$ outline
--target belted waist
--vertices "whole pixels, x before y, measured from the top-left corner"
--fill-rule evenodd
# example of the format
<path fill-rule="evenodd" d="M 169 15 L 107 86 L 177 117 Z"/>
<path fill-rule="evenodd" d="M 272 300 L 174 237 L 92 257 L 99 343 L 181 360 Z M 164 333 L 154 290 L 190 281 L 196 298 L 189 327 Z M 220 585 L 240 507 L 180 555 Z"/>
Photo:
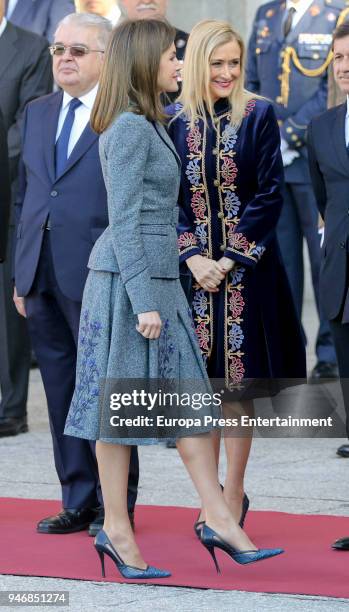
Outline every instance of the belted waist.
<path fill-rule="evenodd" d="M 178 223 L 179 208 L 175 207 L 170 213 L 157 211 L 141 211 L 140 216 L 140 224 L 147 224 L 172 225 L 176 226 Z"/>

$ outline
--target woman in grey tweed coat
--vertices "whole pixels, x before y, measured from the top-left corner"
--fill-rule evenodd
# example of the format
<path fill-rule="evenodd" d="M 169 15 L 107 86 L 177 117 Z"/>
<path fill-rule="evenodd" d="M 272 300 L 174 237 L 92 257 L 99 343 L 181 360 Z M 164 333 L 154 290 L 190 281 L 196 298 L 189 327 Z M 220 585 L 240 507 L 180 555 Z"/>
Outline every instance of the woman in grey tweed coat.
<path fill-rule="evenodd" d="M 212 393 L 194 331 L 187 303 L 179 281 L 179 266 L 176 231 L 176 208 L 180 177 L 180 162 L 162 123 L 164 119 L 160 101 L 161 91 L 177 91 L 177 71 L 179 67 L 174 44 L 175 31 L 167 23 L 158 21 L 124 22 L 114 30 L 106 56 L 99 90 L 92 116 L 92 126 L 100 135 L 100 154 L 108 197 L 109 225 L 94 247 L 89 262 L 90 271 L 84 294 L 79 340 L 76 386 L 66 424 L 65 434 L 97 441 L 96 450 L 105 508 L 104 528 L 96 537 L 95 546 L 101 559 L 104 573 L 104 553 L 112 558 L 121 574 L 126 578 L 137 579 L 166 577 L 170 573 L 148 566 L 144 561 L 135 541 L 127 511 L 127 484 L 131 445 L 159 441 L 156 430 L 152 438 L 135 437 L 131 428 L 123 427 L 121 437 L 103 429 L 103 412 L 110 413 L 108 393 L 100 380 L 125 379 L 131 383 L 127 391 L 132 392 L 132 380 L 195 380 L 195 391 Z M 224 537 L 223 546 L 236 546 L 248 563 L 270 554 L 257 550 L 233 518 L 224 500 L 218 481 L 211 435 L 195 435 L 197 430 L 190 430 L 191 437 L 178 437 L 178 449 L 206 509 L 207 523 Z M 205 416 L 218 416 L 212 401 L 205 409 Z M 128 416 L 132 416 L 133 405 L 128 408 Z"/>

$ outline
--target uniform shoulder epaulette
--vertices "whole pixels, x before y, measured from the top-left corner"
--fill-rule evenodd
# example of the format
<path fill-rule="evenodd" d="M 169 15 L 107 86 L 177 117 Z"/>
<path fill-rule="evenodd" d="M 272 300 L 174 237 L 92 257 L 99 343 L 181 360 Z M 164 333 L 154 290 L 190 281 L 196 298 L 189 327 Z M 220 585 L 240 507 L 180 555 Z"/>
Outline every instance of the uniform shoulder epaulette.
<path fill-rule="evenodd" d="M 329 8 L 336 9 L 339 11 L 341 11 L 346 8 L 349 8 L 349 0 L 325 0 L 325 6 Z"/>
<path fill-rule="evenodd" d="M 272 1 L 264 3 L 260 5 L 257 11 L 260 14 L 272 13 L 271 17 L 272 16 L 278 11 L 280 10 L 280 1 L 278 0 L 272 0 Z"/>

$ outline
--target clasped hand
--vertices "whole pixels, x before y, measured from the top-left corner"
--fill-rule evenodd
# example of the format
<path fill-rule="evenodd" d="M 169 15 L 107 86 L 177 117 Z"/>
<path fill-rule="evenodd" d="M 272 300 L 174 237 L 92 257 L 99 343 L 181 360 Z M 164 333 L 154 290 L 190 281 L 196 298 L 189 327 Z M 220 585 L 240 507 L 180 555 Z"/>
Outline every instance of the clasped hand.
<path fill-rule="evenodd" d="M 187 264 L 198 284 L 205 290 L 212 293 L 217 293 L 219 290 L 219 286 L 226 275 L 229 272 L 234 268 L 235 262 L 227 257 L 223 257 L 217 261 L 199 255 L 195 255 L 187 259 Z"/>

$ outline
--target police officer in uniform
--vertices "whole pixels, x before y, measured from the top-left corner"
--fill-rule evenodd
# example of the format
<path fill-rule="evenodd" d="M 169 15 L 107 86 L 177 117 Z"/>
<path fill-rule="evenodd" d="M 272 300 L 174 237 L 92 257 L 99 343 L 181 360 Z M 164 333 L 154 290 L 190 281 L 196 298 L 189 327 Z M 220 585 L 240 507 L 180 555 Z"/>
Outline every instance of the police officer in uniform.
<path fill-rule="evenodd" d="M 320 242 L 318 234 L 318 214 L 309 174 L 306 146 L 307 127 L 311 119 L 325 110 L 327 106 L 327 71 L 331 61 L 332 34 L 340 18 L 343 7 L 343 0 L 275 0 L 261 6 L 257 12 L 249 45 L 247 84 L 248 89 L 273 100 L 281 131 L 281 147 L 285 170 L 284 204 L 278 227 L 278 235 L 280 246 L 298 313 L 301 318 L 303 298 L 303 238 L 307 240 L 314 293 L 320 319 L 320 324 L 316 344 L 317 363 L 311 374 L 310 382 L 320 382 L 337 376 L 336 356 L 328 322 L 322 314 L 318 293 L 320 258 Z"/>

